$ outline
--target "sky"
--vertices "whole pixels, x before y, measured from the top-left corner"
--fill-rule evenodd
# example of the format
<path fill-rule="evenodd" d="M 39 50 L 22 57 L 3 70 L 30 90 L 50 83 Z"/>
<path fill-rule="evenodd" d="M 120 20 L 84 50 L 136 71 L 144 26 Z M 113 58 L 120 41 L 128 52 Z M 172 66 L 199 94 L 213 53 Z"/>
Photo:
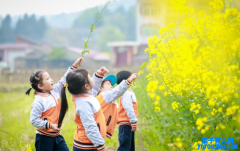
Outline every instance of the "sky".
<path fill-rule="evenodd" d="M 13 15 L 22 15 L 26 13 L 29 14 L 46 15 L 53 15 L 62 13 L 66 13 L 75 12 L 86 9 L 86 8 L 93 7 L 98 5 L 102 5 L 109 0 L 0 0 L 0 16 L 4 16 L 8 14 Z"/>

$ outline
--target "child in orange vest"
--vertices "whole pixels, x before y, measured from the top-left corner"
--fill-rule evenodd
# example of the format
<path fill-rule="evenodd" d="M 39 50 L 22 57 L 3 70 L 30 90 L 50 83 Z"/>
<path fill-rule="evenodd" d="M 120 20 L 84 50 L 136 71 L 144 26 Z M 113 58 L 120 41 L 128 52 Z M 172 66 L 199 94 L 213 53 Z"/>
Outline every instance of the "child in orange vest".
<path fill-rule="evenodd" d="M 117 79 L 115 75 L 111 74 L 106 77 L 101 84 L 100 93 L 97 97 L 103 111 L 103 113 L 105 117 L 105 122 L 107 127 L 107 131 L 106 135 L 110 140 L 114 132 L 114 129 L 117 123 L 117 117 L 118 119 L 117 113 L 118 103 L 117 105 L 116 99 L 123 95 L 127 90 L 129 85 L 137 76 L 137 74 L 133 74 L 127 79 L 122 81 L 117 87 L 113 88 L 113 87 L 117 81 Z"/>
<path fill-rule="evenodd" d="M 120 98 L 120 106 L 118 110 L 118 115 L 119 135 L 119 141 L 120 147 L 119 145 L 118 151 L 135 151 L 134 133 L 135 133 L 137 127 L 137 123 L 138 111 L 136 97 L 134 93 L 131 89 L 128 89 Z M 127 71 L 121 71 L 116 74 L 117 79 L 117 84 L 119 84 L 124 80 L 128 79 L 131 75 L 131 72 Z"/>
<path fill-rule="evenodd" d="M 65 74 L 57 84 L 53 85 L 53 81 L 48 73 L 44 71 L 38 71 L 31 75 L 30 78 L 31 88 L 26 91 L 26 94 L 29 95 L 32 88 L 35 90 L 35 97 L 34 101 L 31 106 L 32 110 L 30 116 L 30 121 L 33 126 L 37 128 L 35 145 L 36 151 L 56 151 L 54 150 L 61 151 L 69 151 L 66 143 L 62 135 L 59 134 L 62 128 L 58 128 L 58 124 L 60 108 L 60 92 L 63 86 L 66 81 L 66 77 L 69 72 L 74 70 L 83 63 L 83 59 L 79 58 L 67 71 Z"/>
<path fill-rule="evenodd" d="M 74 104 L 75 108 L 75 115 L 74 120 L 77 125 L 77 128 L 74 135 L 73 151 L 82 151 L 86 150 L 91 151 L 104 151 L 105 149 L 104 145 L 105 143 L 106 129 L 105 118 L 101 109 L 100 105 L 98 101 L 95 97 L 99 91 L 102 81 L 103 77 L 108 71 L 106 68 L 102 67 L 94 74 L 92 79 L 85 69 L 78 69 L 71 72 L 67 75 L 65 87 L 63 88 L 61 96 L 62 102 L 66 105 L 62 106 L 60 116 L 64 117 L 67 106 L 67 100 L 65 92 L 66 86 L 72 95 L 72 100 Z"/>

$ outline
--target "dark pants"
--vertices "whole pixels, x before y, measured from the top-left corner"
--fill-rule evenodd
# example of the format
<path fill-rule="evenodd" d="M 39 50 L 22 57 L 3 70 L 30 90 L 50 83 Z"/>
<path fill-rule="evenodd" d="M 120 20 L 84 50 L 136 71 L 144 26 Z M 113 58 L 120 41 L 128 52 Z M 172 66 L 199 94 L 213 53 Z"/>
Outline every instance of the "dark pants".
<path fill-rule="evenodd" d="M 83 149 L 81 149 L 77 148 L 73 146 L 73 151 L 87 151 Z M 93 149 L 91 150 L 87 150 L 88 151 L 97 151 L 97 149 Z"/>
<path fill-rule="evenodd" d="M 119 137 L 118 135 L 119 143 L 119 147 L 117 151 L 135 151 L 135 145 L 134 136 L 134 132 L 131 131 L 132 127 L 131 129 L 131 126 L 127 125 L 123 125 L 119 126 Z"/>
<path fill-rule="evenodd" d="M 36 134 L 36 138 L 35 145 L 36 151 L 69 151 L 69 148 L 68 148 L 66 143 L 62 135 L 59 135 L 55 137 L 49 137 L 44 135 Z"/>

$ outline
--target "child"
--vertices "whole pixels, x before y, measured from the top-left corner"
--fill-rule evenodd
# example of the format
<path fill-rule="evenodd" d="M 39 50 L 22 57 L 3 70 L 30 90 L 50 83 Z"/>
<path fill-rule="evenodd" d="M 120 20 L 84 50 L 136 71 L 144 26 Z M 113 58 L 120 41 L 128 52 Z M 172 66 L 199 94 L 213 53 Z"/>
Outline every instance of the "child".
<path fill-rule="evenodd" d="M 99 91 L 102 81 L 102 76 L 108 72 L 107 68 L 101 67 L 94 75 L 92 79 L 85 69 L 78 69 L 71 72 L 67 75 L 66 81 L 66 85 L 63 89 L 61 94 L 62 102 L 65 102 L 67 104 L 67 100 L 65 92 L 66 87 L 72 95 L 72 100 L 74 104 L 75 108 L 75 115 L 74 120 L 77 125 L 77 128 L 74 135 L 73 151 L 81 151 L 85 150 L 92 151 L 105 151 L 105 146 L 104 148 L 106 131 L 105 119 L 99 103 L 95 97 Z M 61 108 L 61 112 L 67 109 L 67 105 Z M 64 117 L 65 112 L 62 116 Z"/>
<path fill-rule="evenodd" d="M 134 93 L 131 89 L 127 89 L 129 90 L 125 92 L 121 98 L 120 96 L 120 106 L 118 112 L 119 135 L 119 141 L 120 147 L 119 145 L 118 151 L 135 151 L 134 132 L 136 131 L 137 125 L 138 110 L 137 105 L 136 98 Z M 129 78 L 131 74 L 129 71 L 121 71 L 116 75 L 117 79 L 117 84 L 119 84 L 124 80 Z"/>
<path fill-rule="evenodd" d="M 137 76 L 137 74 L 132 74 L 127 80 L 123 80 L 117 87 L 113 88 L 113 87 L 117 81 L 117 79 L 115 75 L 112 74 L 108 76 L 103 80 L 100 90 L 100 94 L 97 97 L 103 111 L 103 113 L 105 117 L 105 121 L 107 128 L 107 132 L 106 134 L 107 138 L 111 139 L 112 134 L 113 136 L 115 126 L 117 123 L 117 111 L 118 105 L 116 101 L 116 99 L 123 95 L 127 90 L 129 85 Z"/>
<path fill-rule="evenodd" d="M 60 131 L 63 128 L 58 128 L 58 120 L 60 109 L 60 92 L 63 86 L 62 85 L 66 80 L 66 75 L 71 71 L 82 65 L 83 61 L 83 58 L 78 58 L 74 64 L 69 68 L 65 74 L 57 84 L 53 85 L 53 81 L 48 73 L 44 71 L 38 71 L 31 75 L 30 78 L 31 88 L 26 91 L 26 94 L 29 95 L 32 88 L 35 90 L 35 98 L 33 103 L 31 106 L 32 109 L 30 117 L 30 121 L 33 126 L 37 127 L 35 145 L 36 151 L 67 151 L 69 150 L 65 141 L 62 135 L 59 135 Z"/>

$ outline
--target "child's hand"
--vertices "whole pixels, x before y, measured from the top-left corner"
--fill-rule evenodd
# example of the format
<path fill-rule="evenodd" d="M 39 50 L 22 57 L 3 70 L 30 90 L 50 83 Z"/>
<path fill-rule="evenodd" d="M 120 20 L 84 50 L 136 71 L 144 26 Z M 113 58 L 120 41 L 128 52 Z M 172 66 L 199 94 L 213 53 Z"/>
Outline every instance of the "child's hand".
<path fill-rule="evenodd" d="M 133 123 L 131 124 L 132 130 L 131 131 L 135 132 L 137 129 L 137 123 Z"/>
<path fill-rule="evenodd" d="M 104 76 L 105 74 L 109 72 L 105 67 L 101 67 L 97 72 L 97 74 Z"/>
<path fill-rule="evenodd" d="M 135 79 L 137 78 L 137 73 L 133 73 L 129 78 L 129 79 L 131 82 Z"/>
<path fill-rule="evenodd" d="M 53 129 L 55 131 L 59 131 L 63 128 L 61 126 L 59 129 L 57 124 L 51 124 L 51 129 Z"/>
<path fill-rule="evenodd" d="M 78 67 L 83 65 L 83 58 L 81 57 L 77 59 L 73 65 L 74 67 Z"/>
<path fill-rule="evenodd" d="M 137 127 L 132 127 L 132 130 L 131 131 L 135 132 L 137 129 Z"/>

